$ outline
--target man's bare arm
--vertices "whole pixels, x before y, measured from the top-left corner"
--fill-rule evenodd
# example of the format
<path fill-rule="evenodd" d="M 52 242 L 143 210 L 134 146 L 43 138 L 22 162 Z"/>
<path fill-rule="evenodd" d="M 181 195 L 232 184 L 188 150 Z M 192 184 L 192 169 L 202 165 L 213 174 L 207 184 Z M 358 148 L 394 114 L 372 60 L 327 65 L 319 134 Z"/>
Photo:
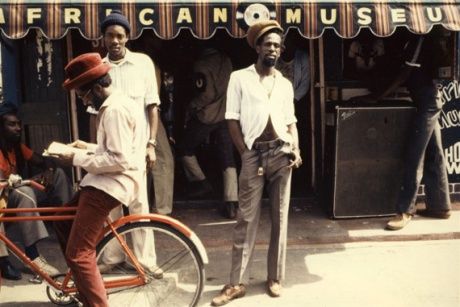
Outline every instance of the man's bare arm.
<path fill-rule="evenodd" d="M 158 107 L 156 104 L 152 104 L 147 107 L 149 126 L 149 139 L 152 140 L 156 140 L 157 133 L 158 127 L 159 116 L 158 113 Z M 146 144 L 147 148 L 147 166 L 148 168 L 152 168 L 156 162 L 156 158 L 155 147 L 153 144 L 149 143 L 150 144 Z"/>
<path fill-rule="evenodd" d="M 297 168 L 301 166 L 302 162 L 301 155 L 300 157 L 300 152 L 298 138 L 298 131 L 295 123 L 291 123 L 293 124 L 288 125 L 288 132 L 292 137 L 293 140 L 291 158 L 289 167 L 293 168 Z"/>

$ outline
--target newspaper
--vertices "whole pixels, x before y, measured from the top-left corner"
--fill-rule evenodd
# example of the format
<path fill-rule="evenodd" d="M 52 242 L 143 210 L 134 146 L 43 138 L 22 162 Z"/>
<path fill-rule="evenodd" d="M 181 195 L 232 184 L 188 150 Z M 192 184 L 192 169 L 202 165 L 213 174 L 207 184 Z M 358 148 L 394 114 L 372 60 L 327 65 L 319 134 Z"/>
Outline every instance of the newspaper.
<path fill-rule="evenodd" d="M 52 142 L 47 149 L 44 150 L 43 155 L 44 156 L 50 156 L 63 155 L 71 153 L 77 154 L 75 153 L 92 154 L 92 152 L 88 151 L 90 150 L 73 147 L 59 142 Z"/>

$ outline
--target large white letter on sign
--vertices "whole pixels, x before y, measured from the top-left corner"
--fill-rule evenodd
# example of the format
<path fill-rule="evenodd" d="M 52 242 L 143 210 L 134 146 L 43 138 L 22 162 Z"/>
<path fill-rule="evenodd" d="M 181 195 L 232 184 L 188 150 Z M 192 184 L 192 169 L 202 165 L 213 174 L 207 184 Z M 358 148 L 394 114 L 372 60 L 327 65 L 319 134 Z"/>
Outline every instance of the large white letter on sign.
<path fill-rule="evenodd" d="M 153 20 L 151 19 L 146 19 L 146 16 L 147 14 L 152 15 L 154 14 L 154 10 L 150 8 L 144 8 L 146 9 L 141 10 L 139 14 L 140 23 L 147 26 L 153 24 Z"/>
<path fill-rule="evenodd" d="M 27 11 L 27 24 L 33 24 L 34 20 L 35 19 L 39 19 L 41 18 L 41 14 L 42 10 L 41 8 L 28 8 Z"/>
<path fill-rule="evenodd" d="M 395 23 L 402 23 L 406 22 L 406 18 L 404 9 L 392 9 L 391 11 L 392 21 Z"/>
<path fill-rule="evenodd" d="M 370 15 L 372 11 L 370 10 L 372 9 L 368 8 L 363 7 L 358 9 L 357 14 L 359 18 L 358 20 L 358 24 L 363 25 L 367 25 L 371 24 L 372 20 Z"/>
<path fill-rule="evenodd" d="M 331 25 L 335 23 L 337 19 L 337 9 L 331 9 L 330 12 L 330 18 L 327 17 L 327 10 L 325 9 L 321 9 L 320 14 L 322 23 L 327 25 Z"/>
<path fill-rule="evenodd" d="M 300 8 L 296 8 L 295 10 L 291 9 L 287 9 L 286 12 L 286 23 L 291 24 L 291 23 L 295 23 L 300 24 L 301 22 L 301 12 L 302 12 Z"/>
<path fill-rule="evenodd" d="M 64 11 L 64 20 L 65 24 L 72 24 L 70 23 L 78 24 L 80 23 L 80 19 L 81 13 L 80 9 L 74 8 L 65 8 Z"/>
<path fill-rule="evenodd" d="M 179 13 L 177 19 L 177 23 L 181 23 L 184 21 L 186 21 L 188 23 L 192 23 L 192 20 L 190 10 L 189 8 L 180 8 Z"/>
<path fill-rule="evenodd" d="M 213 21 L 215 23 L 223 22 L 227 22 L 228 19 L 227 14 L 227 8 L 214 8 Z"/>

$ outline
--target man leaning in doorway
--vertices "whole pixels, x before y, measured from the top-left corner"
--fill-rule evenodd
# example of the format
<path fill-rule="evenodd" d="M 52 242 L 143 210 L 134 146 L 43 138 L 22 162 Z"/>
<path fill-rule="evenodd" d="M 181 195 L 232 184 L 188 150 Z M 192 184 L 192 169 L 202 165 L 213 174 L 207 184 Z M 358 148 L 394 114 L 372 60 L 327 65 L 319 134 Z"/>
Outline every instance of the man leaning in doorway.
<path fill-rule="evenodd" d="M 155 190 L 161 189 L 160 196 L 169 195 L 169 199 L 162 199 L 170 204 L 162 206 L 167 208 L 163 213 L 170 213 L 172 205 L 173 169 L 173 163 L 166 163 L 171 169 L 164 168 L 165 161 L 160 161 L 158 153 L 170 152 L 169 144 L 158 114 L 158 108 L 160 101 L 158 94 L 154 66 L 152 61 L 147 55 L 130 51 L 126 46 L 131 28 L 128 19 L 118 11 L 113 11 L 101 22 L 101 31 L 103 35 L 104 44 L 109 54 L 103 60 L 111 66 L 109 73 L 112 78 L 114 87 L 122 91 L 135 101 L 137 105 L 145 111 L 145 119 L 142 124 L 144 128 L 141 130 L 143 142 L 146 147 L 145 151 L 148 169 L 153 171 Z M 137 234 L 134 238 L 136 255 L 144 266 L 149 267 L 155 257 L 153 234 Z M 103 272 L 109 271 L 116 265 L 124 262 L 123 254 L 119 248 L 113 246 L 105 251 L 99 269 Z M 128 207 L 131 214 L 144 214 L 150 212 L 147 197 L 146 168 L 142 169 L 144 181 L 139 194 L 139 200 Z M 110 216 L 113 220 L 121 217 L 122 213 L 121 207 L 112 211 Z M 162 275 L 161 270 L 155 270 L 157 279 Z M 161 155 L 161 158 L 166 158 L 166 155 Z M 172 158 L 172 153 L 168 157 Z M 156 193 L 158 204 L 158 194 Z"/>
<path fill-rule="evenodd" d="M 440 126 L 438 121 L 442 107 L 435 79 L 443 55 L 439 44 L 438 29 L 434 28 L 430 34 L 422 36 L 404 32 L 405 38 L 402 60 L 404 61 L 397 75 L 390 84 L 379 93 L 358 97 L 356 99 L 366 102 L 373 102 L 381 99 L 396 91 L 403 83 L 407 86 L 412 100 L 417 108 L 410 127 L 410 135 L 407 141 L 404 157 L 404 173 L 396 207 L 397 215 L 386 224 L 386 230 L 400 230 L 406 226 L 415 214 L 434 218 L 449 219 L 451 212 L 447 172 L 443 151 Z M 416 206 L 417 194 L 422 178 L 424 179 L 426 197 L 425 201 L 426 205 L 426 210 L 417 210 Z"/>
<path fill-rule="evenodd" d="M 400 72 L 393 82 L 382 95 L 383 97 L 392 91 L 405 81 L 411 97 L 417 108 L 412 124 L 404 159 L 404 176 L 397 204 L 397 216 L 387 223 L 386 230 L 398 230 L 404 228 L 409 222 L 414 214 L 436 218 L 446 219 L 450 217 L 451 211 L 446 163 L 444 158 L 440 125 L 438 120 L 441 113 L 442 106 L 435 80 L 442 56 L 442 50 L 439 44 L 439 32 L 435 27 L 430 34 L 423 36 L 410 35 L 404 49 L 404 58 L 405 62 Z M 416 203 L 417 193 L 423 176 L 424 180 L 426 197 L 426 209 L 416 211 Z"/>
<path fill-rule="evenodd" d="M 294 111 L 292 84 L 274 68 L 280 54 L 283 30 L 275 20 L 258 22 L 249 28 L 247 36 L 248 44 L 257 51 L 258 56 L 256 64 L 232 73 L 227 92 L 227 104 L 225 117 L 228 121 L 229 130 L 233 141 L 241 156 L 242 166 L 239 181 L 239 207 L 237 215 L 237 223 L 234 229 L 234 238 L 230 284 L 226 285 L 218 296 L 213 299 L 211 305 L 216 306 L 224 305 L 233 299 L 245 296 L 245 286 L 249 280 L 249 266 L 253 253 L 261 209 L 261 201 L 265 183 L 268 189 L 272 225 L 267 264 L 268 269 L 267 284 L 268 294 L 273 297 L 281 296 L 281 281 L 284 277 L 286 249 L 288 215 L 292 169 L 300 166 L 302 162 L 298 146 L 298 136 Z"/>

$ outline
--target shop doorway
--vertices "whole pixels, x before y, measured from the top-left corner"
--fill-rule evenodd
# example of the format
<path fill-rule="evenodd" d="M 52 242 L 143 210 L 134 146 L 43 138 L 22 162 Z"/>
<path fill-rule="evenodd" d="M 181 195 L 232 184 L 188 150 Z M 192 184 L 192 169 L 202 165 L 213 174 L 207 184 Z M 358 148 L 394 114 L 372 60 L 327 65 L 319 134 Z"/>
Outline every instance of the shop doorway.
<path fill-rule="evenodd" d="M 218 30 L 210 39 L 204 40 L 198 39 L 187 29 L 183 29 L 176 38 L 169 40 L 159 39 L 152 30 L 145 29 L 139 38 L 128 42 L 128 48 L 134 51 L 142 52 L 150 56 L 162 72 L 168 71 L 174 78 L 174 114 L 170 137 L 174 140 L 171 144 L 174 153 L 177 145 L 183 141 L 186 108 L 194 94 L 193 64 L 203 50 L 207 48 L 216 49 L 224 53 L 231 59 L 233 70 L 241 69 L 254 63 L 256 59 L 256 54 L 247 44 L 245 38 L 233 38 L 224 30 Z M 310 96 L 308 92 L 297 102 L 296 111 L 299 132 L 300 144 L 304 160 L 303 166 L 294 172 L 292 187 L 292 197 L 299 198 L 307 197 L 313 195 L 312 170 L 313 166 L 309 157 L 305 156 L 309 154 L 312 142 L 311 133 Z M 199 147 L 196 156 L 206 176 L 212 184 L 213 191 L 195 200 L 207 200 L 218 201 L 222 199 L 222 173 L 216 160 L 218 141 L 212 133 Z M 96 51 L 105 57 L 105 51 L 100 41 L 90 41 L 82 37 L 78 31 L 72 31 L 72 43 L 74 56 L 85 52 Z M 176 157 L 174 201 L 184 201 L 193 200 L 188 197 L 187 182 L 181 162 Z M 77 102 L 78 109 L 80 138 L 89 138 L 87 115 Z M 308 40 L 303 38 L 296 29 L 289 33 L 298 47 L 308 52 Z M 237 165 L 239 165 L 239 155 L 235 153 Z M 169 129 L 163 120 L 166 130 Z"/>

